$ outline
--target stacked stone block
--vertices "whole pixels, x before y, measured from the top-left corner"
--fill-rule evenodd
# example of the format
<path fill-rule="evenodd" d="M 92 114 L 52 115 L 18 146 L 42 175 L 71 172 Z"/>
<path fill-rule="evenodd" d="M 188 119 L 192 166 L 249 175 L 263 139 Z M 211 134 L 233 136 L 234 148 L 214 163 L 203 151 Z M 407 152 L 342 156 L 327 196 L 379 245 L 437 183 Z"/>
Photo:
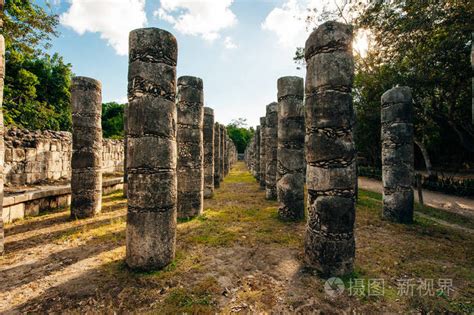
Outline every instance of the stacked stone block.
<path fill-rule="evenodd" d="M 276 200 L 277 198 L 276 178 L 277 168 L 277 153 L 278 131 L 278 104 L 274 102 L 266 106 L 265 148 L 266 170 L 265 176 L 266 186 L 266 199 L 271 200 Z"/>
<path fill-rule="evenodd" d="M 189 76 L 183 76 L 178 79 L 177 109 L 178 117 L 177 141 L 178 145 L 178 218 L 191 218 L 202 214 L 203 208 L 204 168 L 203 157 L 204 153 L 203 146 L 203 119 L 204 115 L 203 84 L 202 79 Z"/>
<path fill-rule="evenodd" d="M 305 55 L 307 70 L 305 90 L 306 122 L 306 143 L 308 206 L 308 216 L 305 243 L 305 263 L 326 276 L 338 276 L 352 272 L 355 252 L 354 230 L 356 170 L 355 165 L 355 150 L 352 133 L 354 118 L 351 93 L 354 69 L 351 43 L 353 38 L 351 26 L 335 22 L 326 22 L 312 32 L 306 42 Z"/>
<path fill-rule="evenodd" d="M 5 167 L 4 171 L 6 184 L 15 186 L 24 185 L 34 185 L 53 182 L 58 180 L 65 181 L 71 179 L 72 135 L 70 132 L 58 131 L 41 130 L 32 131 L 10 127 L 5 130 L 5 135 L 4 139 L 5 147 Z M 114 173 L 123 171 L 124 161 L 124 144 L 122 140 L 108 139 L 103 139 L 102 146 L 102 173 Z"/>
<path fill-rule="evenodd" d="M 226 177 L 229 173 L 230 168 L 229 159 L 229 145 L 230 139 L 227 133 L 227 129 L 224 127 L 225 131 L 224 144 L 224 174 Z"/>
<path fill-rule="evenodd" d="M 303 79 L 298 77 L 283 77 L 278 79 L 278 150 L 277 155 L 278 159 L 277 170 L 277 192 L 279 204 L 278 212 L 280 217 L 285 220 L 299 220 L 304 218 L 304 185 L 305 181 L 304 172 L 304 168 L 305 160 L 304 155 L 305 125 L 303 108 L 304 88 Z"/>
<path fill-rule="evenodd" d="M 73 131 L 72 150 L 71 167 L 72 171 L 71 180 L 71 218 L 84 218 L 91 217 L 101 212 L 102 190 L 102 133 L 101 120 L 102 106 L 101 83 L 94 79 L 83 77 L 73 77 L 71 87 L 72 123 Z"/>
<path fill-rule="evenodd" d="M 124 108 L 123 123 L 124 130 L 123 151 L 124 152 L 123 157 L 124 161 L 123 166 L 124 180 L 123 191 L 124 197 L 127 197 L 128 183 L 127 185 L 128 180 L 127 165 L 126 160 L 127 162 L 127 140 L 128 120 L 128 104 L 125 104 Z"/>
<path fill-rule="evenodd" d="M 215 188 L 219 188 L 222 174 L 220 164 L 221 166 L 221 140 L 220 142 L 221 132 L 220 125 L 217 121 L 214 125 L 214 186 Z"/>
<path fill-rule="evenodd" d="M 203 137 L 204 145 L 204 198 L 212 198 L 214 191 L 214 113 L 213 109 L 208 107 L 204 107 Z"/>
<path fill-rule="evenodd" d="M 254 135 L 255 139 L 255 143 L 254 144 L 255 148 L 254 157 L 255 177 L 257 181 L 260 181 L 260 131 L 261 127 L 257 125 L 256 130 Z"/>
<path fill-rule="evenodd" d="M 220 143 L 221 141 L 221 165 L 220 165 L 222 177 L 221 175 L 221 181 L 223 181 L 225 176 L 226 176 L 225 171 L 225 166 L 226 146 L 226 138 L 227 132 L 225 126 L 221 124 L 220 126 L 221 132 Z"/>
<path fill-rule="evenodd" d="M 136 269 L 151 270 L 162 268 L 169 264 L 174 258 L 175 252 L 177 213 L 177 183 L 176 166 L 177 162 L 176 129 L 177 120 L 175 99 L 176 89 L 177 42 L 174 36 L 168 32 L 155 28 L 145 28 L 132 31 L 129 38 L 129 67 L 128 104 L 127 157 L 128 187 L 128 205 L 126 239 L 126 261 L 129 267 Z"/>
<path fill-rule="evenodd" d="M 266 118 L 264 117 L 260 117 L 260 135 L 259 139 L 260 141 L 259 148 L 260 146 L 259 167 L 260 174 L 259 179 L 260 187 L 261 189 L 265 189 L 266 183 L 266 177 L 265 179 L 266 169 L 265 150 L 266 146 L 265 142 L 266 122 Z"/>
<path fill-rule="evenodd" d="M 413 113 L 412 96 L 410 88 L 406 87 L 395 87 L 384 93 L 381 98 L 382 107 L 381 111 L 382 139 L 382 178 L 384 190 L 383 191 L 383 218 L 394 222 L 403 223 L 409 223 L 413 222 L 414 195 L 412 187 L 414 167 L 413 126 Z"/>

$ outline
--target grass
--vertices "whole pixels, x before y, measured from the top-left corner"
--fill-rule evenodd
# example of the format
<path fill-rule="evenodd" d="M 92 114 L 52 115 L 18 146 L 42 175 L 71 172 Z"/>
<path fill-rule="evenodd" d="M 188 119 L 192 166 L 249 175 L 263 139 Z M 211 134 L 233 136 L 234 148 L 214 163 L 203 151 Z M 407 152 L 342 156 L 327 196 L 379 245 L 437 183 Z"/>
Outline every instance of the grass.
<path fill-rule="evenodd" d="M 98 301 L 92 312 L 110 311 L 110 309 L 101 309 L 99 305 L 105 305 L 119 312 L 148 312 L 164 314 L 191 314 L 241 311 L 247 313 L 267 313 L 282 305 L 287 313 L 311 303 L 315 305 L 313 309 L 301 309 L 301 313 L 322 310 L 327 313 L 351 310 L 364 313 L 377 311 L 394 312 L 473 312 L 474 287 L 474 236 L 436 224 L 418 216 L 412 225 L 395 224 L 381 220 L 381 194 L 360 190 L 358 199 L 356 217 L 356 256 L 354 273 L 342 278 L 347 288 L 357 281 L 362 284 L 360 296 L 351 296 L 347 291 L 336 300 L 328 299 L 323 290 L 324 280 L 309 274 L 303 274 L 296 268 L 288 279 L 283 276 L 286 261 L 302 264 L 305 222 L 282 222 L 277 215 L 277 202 L 265 200 L 263 191 L 255 180 L 246 170 L 244 164 L 238 163 L 212 198 L 205 201 L 205 211 L 200 217 L 178 222 L 176 258 L 170 265 L 162 270 L 151 272 L 135 272 L 128 269 L 123 262 L 124 255 L 125 221 L 124 217 L 112 218 L 99 226 L 86 226 L 64 232 L 58 240 L 65 243 L 87 242 L 92 245 L 115 243 L 123 245 L 99 268 L 100 276 L 83 280 L 97 285 L 100 289 L 93 293 L 93 299 Z M 398 294 L 397 280 L 408 278 L 415 280 L 448 278 L 453 280 L 455 291 L 447 295 L 405 297 Z M 125 200 L 120 192 L 103 198 L 108 211 L 125 211 Z M 385 279 L 384 296 L 370 296 L 368 282 L 372 279 Z M 61 302 L 78 298 L 58 290 L 58 309 L 63 310 Z M 77 312 L 84 311 L 76 301 L 68 311 Z M 456 218 L 443 216 L 443 220 L 459 224 Z M 417 211 L 436 211 L 417 205 Z M 245 256 L 255 248 L 254 256 Z"/>
<path fill-rule="evenodd" d="M 434 219 L 438 219 L 470 229 L 474 229 L 474 218 L 465 216 L 455 213 L 441 209 L 433 208 L 428 206 L 415 203 L 415 212 L 419 212 L 434 218 Z M 378 211 L 382 204 L 382 194 L 377 193 L 363 190 L 359 190 L 359 205 L 364 207 L 368 209 L 372 209 Z M 423 221 L 423 219 L 418 218 L 418 220 Z"/>

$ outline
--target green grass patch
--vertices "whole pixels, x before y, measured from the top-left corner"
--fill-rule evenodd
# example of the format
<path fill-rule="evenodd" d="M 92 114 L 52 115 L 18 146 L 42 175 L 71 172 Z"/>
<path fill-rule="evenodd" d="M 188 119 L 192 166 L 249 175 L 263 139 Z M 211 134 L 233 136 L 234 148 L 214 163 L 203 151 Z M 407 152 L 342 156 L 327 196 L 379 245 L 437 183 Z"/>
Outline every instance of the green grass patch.
<path fill-rule="evenodd" d="M 415 203 L 415 211 L 422 213 L 431 217 L 445 221 L 449 223 L 456 224 L 470 229 L 474 229 L 474 218 L 469 217 L 456 213 L 440 209 L 433 208 L 428 206 Z M 359 190 L 358 202 L 358 206 L 370 211 L 377 211 L 381 213 L 382 198 L 382 194 L 374 192 L 362 190 Z M 424 225 L 432 225 L 433 221 L 427 220 L 418 216 L 416 220 L 420 222 Z"/>

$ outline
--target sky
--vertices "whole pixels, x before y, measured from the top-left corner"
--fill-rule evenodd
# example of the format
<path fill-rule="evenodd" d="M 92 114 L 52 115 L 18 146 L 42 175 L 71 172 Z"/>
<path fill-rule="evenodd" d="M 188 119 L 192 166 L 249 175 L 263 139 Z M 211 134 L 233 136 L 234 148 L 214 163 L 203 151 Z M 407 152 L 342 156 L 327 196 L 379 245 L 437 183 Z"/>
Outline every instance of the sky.
<path fill-rule="evenodd" d="M 114 101 L 125 103 L 127 99 L 128 35 L 131 30 L 143 27 L 158 27 L 173 33 L 178 42 L 178 76 L 190 75 L 202 78 L 204 83 L 204 105 L 214 109 L 216 121 L 226 124 L 237 118 L 246 118 L 249 126 L 259 125 L 259 117 L 264 116 L 266 105 L 276 100 L 276 82 L 279 77 L 291 75 L 305 77 L 304 69 L 298 69 L 293 60 L 296 47 L 303 46 L 310 30 L 304 19 L 307 15 L 307 8 L 322 8 L 324 0 L 40 0 L 49 2 L 51 11 L 60 16 L 59 36 L 52 40 L 51 53 L 58 52 L 67 62 L 72 64 L 75 75 L 92 77 L 102 82 L 104 102 Z"/>

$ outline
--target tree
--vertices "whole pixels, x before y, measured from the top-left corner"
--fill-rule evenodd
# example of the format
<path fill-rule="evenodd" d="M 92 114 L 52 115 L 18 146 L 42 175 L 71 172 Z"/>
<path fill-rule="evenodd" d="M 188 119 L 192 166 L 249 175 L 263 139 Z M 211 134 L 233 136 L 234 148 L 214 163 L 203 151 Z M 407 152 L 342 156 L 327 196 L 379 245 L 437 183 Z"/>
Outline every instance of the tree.
<path fill-rule="evenodd" d="M 471 69 L 469 60 L 471 40 L 471 34 L 474 30 L 472 19 L 474 8 L 469 1 L 448 0 L 434 1 L 398 0 L 394 1 L 379 1 L 345 7 L 337 12 L 340 18 L 354 24 L 356 29 L 370 30 L 372 40 L 372 48 L 364 58 L 356 55 L 356 72 L 353 91 L 357 120 L 355 131 L 356 144 L 360 153 L 368 159 L 369 165 L 380 166 L 380 96 L 387 90 L 396 85 L 406 85 L 412 88 L 415 108 L 415 142 L 419 148 L 418 154 L 423 156 L 428 170 L 432 162 L 439 167 L 462 166 L 466 167 L 474 161 L 474 130 L 471 121 Z M 300 63 L 304 52 L 301 48 L 296 51 L 295 60 Z"/>
<path fill-rule="evenodd" d="M 44 53 L 44 49 L 49 48 L 51 37 L 57 35 L 56 28 L 58 21 L 57 15 L 49 14 L 41 7 L 28 0 L 6 0 L 4 10 L 4 31 L 6 51 L 5 57 L 6 65 L 4 99 L 5 125 L 16 125 L 23 128 L 36 129 L 70 130 L 71 126 L 70 107 L 70 94 L 69 89 L 72 75 L 71 65 L 64 62 L 63 58 L 56 54 L 52 56 Z"/>
<path fill-rule="evenodd" d="M 70 99 L 70 95 L 69 88 L 71 80 L 71 65 L 64 63 L 62 57 L 56 54 L 51 57 L 47 55 L 33 58 L 15 51 L 11 51 L 8 61 L 5 80 L 4 99 L 4 117 L 6 125 L 14 125 L 25 128 L 36 129 L 70 130 L 71 126 Z"/>
<path fill-rule="evenodd" d="M 236 146 L 238 153 L 244 153 L 246 148 L 248 145 L 255 132 L 254 127 L 246 128 L 247 123 L 245 118 L 239 118 L 238 119 L 234 119 L 231 123 L 227 125 L 227 131 L 229 136 L 233 141 Z"/>
<path fill-rule="evenodd" d="M 104 103 L 102 106 L 102 122 L 103 136 L 106 138 L 116 138 L 118 139 L 123 138 L 124 134 L 124 120 L 123 122 L 124 114 L 124 104 L 119 104 L 115 102 L 108 103 Z"/>

